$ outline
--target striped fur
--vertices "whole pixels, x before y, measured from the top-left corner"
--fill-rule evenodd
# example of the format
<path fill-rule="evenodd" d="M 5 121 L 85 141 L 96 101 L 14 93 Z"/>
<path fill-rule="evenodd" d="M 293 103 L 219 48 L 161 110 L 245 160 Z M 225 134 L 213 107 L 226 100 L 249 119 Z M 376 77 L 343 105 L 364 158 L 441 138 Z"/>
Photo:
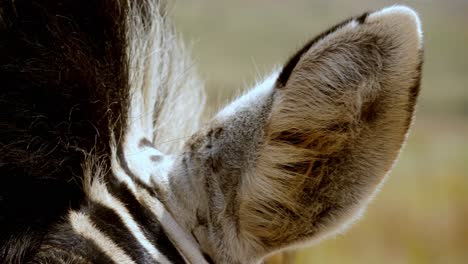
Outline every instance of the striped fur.
<path fill-rule="evenodd" d="M 165 9 L 156 1 L 56 1 L 39 0 L 35 1 L 5 1 L 0 4 L 1 26 L 1 70 L 3 87 L 2 102 L 3 112 L 13 114 L 11 120 L 2 120 L 2 149 L 8 146 L 2 162 L 3 185 L 17 190 L 38 184 L 50 186 L 25 195 L 42 197 L 36 202 L 21 199 L 3 190 L 0 203 L 3 214 L 1 221 L 3 227 L 0 257 L 4 262 L 53 262 L 63 258 L 74 263 L 114 259 L 128 260 L 128 252 L 141 253 L 144 257 L 134 256 L 136 263 L 152 261 L 181 263 L 184 257 L 194 263 L 203 263 L 193 241 L 177 249 L 171 241 L 188 239 L 179 228 L 166 228 L 174 225 L 172 218 L 158 200 L 151 177 L 164 177 L 164 168 L 168 163 L 161 152 L 172 153 L 179 151 L 184 139 L 196 130 L 204 103 L 202 84 L 194 74 L 183 47 L 165 17 Z M 114 236 L 128 236 L 136 243 L 125 249 L 100 229 L 107 224 L 101 221 L 99 214 L 117 217 L 120 221 L 112 226 L 121 230 Z M 90 257 L 90 248 L 100 252 L 101 258 Z M 75 252 L 66 245 L 71 242 L 81 245 Z M 40 94 L 39 98 L 22 97 L 36 91 Z M 18 215 L 19 208 L 30 211 L 31 215 Z M 151 142 L 149 147 L 141 147 L 142 139 Z M 178 251 L 195 251 L 197 254 L 187 253 L 182 257 Z M 160 165 L 154 163 L 154 157 L 161 157 Z M 61 136 L 60 125 L 68 129 Z M 103 250 L 105 244 L 116 250 Z M 24 128 L 19 122 L 26 118 Z M 4 104 L 8 97 L 12 104 Z M 125 210 L 129 202 L 134 206 Z M 32 168 L 25 172 L 20 167 Z M 84 188 L 80 187 L 80 182 L 85 182 Z M 140 244 L 144 249 L 137 250 Z"/>
<path fill-rule="evenodd" d="M 0 3 L 0 54 L 1 112 L 7 115 L 0 122 L 2 156 L 0 162 L 0 263 L 201 263 L 260 263 L 266 256 L 287 248 L 315 241 L 340 231 L 358 217 L 395 160 L 410 125 L 419 86 L 422 46 L 420 26 L 416 13 L 405 7 L 395 7 L 349 19 L 312 40 L 279 71 L 275 72 L 255 88 L 222 110 L 203 128 L 198 128 L 205 101 L 202 82 L 197 78 L 187 54 L 166 16 L 164 5 L 155 0 L 7 0 Z"/>

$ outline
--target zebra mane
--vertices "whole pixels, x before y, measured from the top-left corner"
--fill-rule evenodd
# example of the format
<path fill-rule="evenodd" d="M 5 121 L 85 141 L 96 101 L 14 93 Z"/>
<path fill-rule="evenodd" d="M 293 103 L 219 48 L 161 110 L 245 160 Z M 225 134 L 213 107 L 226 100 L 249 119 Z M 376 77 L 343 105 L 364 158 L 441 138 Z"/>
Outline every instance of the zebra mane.
<path fill-rule="evenodd" d="M 84 189 L 93 179 L 84 179 L 85 175 L 97 175 L 84 172 L 83 167 L 109 169 L 112 157 L 116 152 L 116 145 L 137 135 L 150 139 L 162 152 L 172 153 L 180 149 L 184 139 L 197 129 L 204 104 L 203 84 L 196 76 L 186 50 L 166 17 L 166 8 L 156 0 L 85 0 L 81 1 L 65 0 L 5 0 L 0 3 L 0 79 L 2 92 L 0 96 L 0 110 L 5 117 L 0 120 L 0 147 L 2 154 L 0 161 L 0 226 L 0 259 L 4 262 L 22 262 L 31 258 L 44 236 L 54 224 L 62 219 L 68 210 L 78 207 L 86 197 Z"/>
<path fill-rule="evenodd" d="M 189 59 L 186 48 L 179 39 L 172 25 L 167 19 L 165 8 L 161 9 L 157 2 L 147 0 L 143 6 L 137 1 L 129 1 L 129 11 L 127 25 L 127 37 L 128 45 L 127 50 L 129 65 L 129 93 L 128 128 L 136 130 L 128 133 L 143 133 L 164 153 L 171 153 L 180 149 L 185 139 L 197 130 L 201 115 L 204 109 L 205 99 L 202 81 L 194 74 L 193 62 Z"/>

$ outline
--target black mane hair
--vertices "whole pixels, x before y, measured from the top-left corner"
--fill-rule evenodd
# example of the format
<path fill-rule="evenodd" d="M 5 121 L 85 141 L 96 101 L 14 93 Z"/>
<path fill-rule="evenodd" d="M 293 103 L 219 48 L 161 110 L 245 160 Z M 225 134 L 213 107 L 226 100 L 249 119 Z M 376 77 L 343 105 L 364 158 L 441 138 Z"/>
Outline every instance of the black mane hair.
<path fill-rule="evenodd" d="M 111 127 L 118 142 L 120 128 L 125 118 L 123 109 L 126 103 L 127 90 L 125 26 L 126 2 L 111 0 L 4 0 L 0 2 L 0 150 L 0 263 L 23 263 L 32 257 L 47 230 L 66 213 L 68 209 L 77 207 L 84 196 L 81 185 L 82 169 L 85 154 L 92 153 L 100 157 L 108 153 Z"/>

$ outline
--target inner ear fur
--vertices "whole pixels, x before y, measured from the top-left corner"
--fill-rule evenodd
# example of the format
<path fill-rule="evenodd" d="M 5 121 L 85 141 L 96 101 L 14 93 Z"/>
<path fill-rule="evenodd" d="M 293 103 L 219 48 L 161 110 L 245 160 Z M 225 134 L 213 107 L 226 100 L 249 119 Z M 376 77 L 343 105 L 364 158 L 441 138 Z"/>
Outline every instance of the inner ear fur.
<path fill-rule="evenodd" d="M 393 164 L 403 143 L 410 125 L 419 89 L 422 59 L 422 37 L 419 19 L 414 11 L 406 7 L 396 6 L 348 20 L 315 38 L 290 59 L 280 74 L 276 83 L 272 112 L 265 130 L 266 138 L 257 159 L 256 171 L 242 188 L 239 221 L 241 229 L 263 246 L 271 250 L 318 239 L 341 230 L 359 214 Z"/>

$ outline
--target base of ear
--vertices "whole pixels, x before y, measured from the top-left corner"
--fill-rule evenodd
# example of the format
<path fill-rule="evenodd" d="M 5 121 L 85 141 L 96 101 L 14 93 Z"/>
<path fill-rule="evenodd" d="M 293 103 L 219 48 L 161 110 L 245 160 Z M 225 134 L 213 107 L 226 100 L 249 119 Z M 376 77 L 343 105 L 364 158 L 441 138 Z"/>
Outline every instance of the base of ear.
<path fill-rule="evenodd" d="M 396 6 L 348 20 L 310 42 L 290 60 L 279 76 L 271 115 L 266 131 L 266 140 L 258 156 L 255 176 L 249 182 L 249 187 L 242 190 L 242 201 L 239 212 L 241 228 L 266 248 L 274 250 L 316 240 L 341 230 L 359 216 L 397 157 L 410 125 L 419 89 L 422 59 L 422 33 L 419 19 L 414 11 L 406 7 Z"/>

